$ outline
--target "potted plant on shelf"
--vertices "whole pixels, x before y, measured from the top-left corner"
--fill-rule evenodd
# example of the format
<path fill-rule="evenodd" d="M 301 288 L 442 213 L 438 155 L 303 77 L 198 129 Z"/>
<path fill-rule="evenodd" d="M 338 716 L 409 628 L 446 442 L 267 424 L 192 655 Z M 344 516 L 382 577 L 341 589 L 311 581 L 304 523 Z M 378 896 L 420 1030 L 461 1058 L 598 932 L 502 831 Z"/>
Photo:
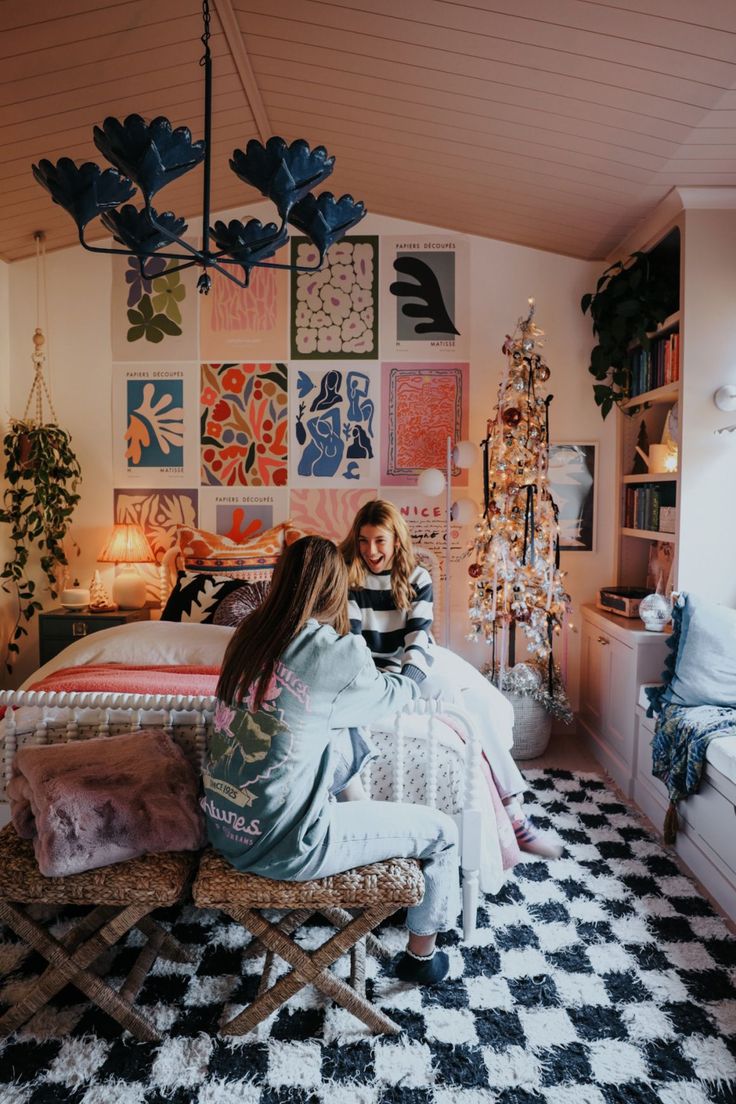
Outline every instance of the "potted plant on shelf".
<path fill-rule="evenodd" d="M 0 577 L 4 591 L 17 595 L 18 613 L 8 641 L 5 657 L 6 668 L 10 673 L 20 649 L 19 641 L 28 631 L 26 625 L 43 605 L 37 598 L 36 584 L 28 567 L 32 545 L 40 551 L 40 566 L 48 581 L 52 598 L 56 598 L 58 591 L 57 571 L 68 563 L 65 545 L 74 509 L 80 497 L 76 490 L 81 477 L 80 465 L 72 448 L 70 435 L 56 424 L 12 419 L 4 438 L 5 476 L 8 485 L 2 495 L 0 522 L 9 525 L 13 554 L 4 564 Z"/>
<path fill-rule="evenodd" d="M 598 382 L 594 384 L 594 397 L 604 419 L 615 404 L 620 406 L 630 398 L 632 378 L 629 357 L 631 345 L 637 343 L 646 349 L 651 341 L 648 336 L 676 309 L 678 294 L 670 267 L 654 254 L 639 251 L 631 254 L 626 261 L 619 260 L 606 269 L 597 282 L 596 291 L 582 296 L 581 309 L 584 314 L 589 311 L 593 322 L 593 331 L 598 340 L 591 353 L 589 371 Z"/>

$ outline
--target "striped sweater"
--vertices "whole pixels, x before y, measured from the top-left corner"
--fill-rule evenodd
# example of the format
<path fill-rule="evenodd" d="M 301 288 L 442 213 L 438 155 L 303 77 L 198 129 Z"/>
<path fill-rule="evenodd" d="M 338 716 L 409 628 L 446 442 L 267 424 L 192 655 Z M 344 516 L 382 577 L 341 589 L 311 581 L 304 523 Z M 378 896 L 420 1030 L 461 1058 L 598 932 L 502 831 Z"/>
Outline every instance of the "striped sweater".
<path fill-rule="evenodd" d="M 374 574 L 366 570 L 363 587 L 349 591 L 349 612 L 351 632 L 364 638 L 379 669 L 404 674 L 419 683 L 424 680 L 433 661 L 431 628 L 433 619 L 432 586 L 430 575 L 425 568 L 417 565 L 410 577 L 414 598 L 409 611 L 397 610 L 391 590 L 391 571 Z"/>

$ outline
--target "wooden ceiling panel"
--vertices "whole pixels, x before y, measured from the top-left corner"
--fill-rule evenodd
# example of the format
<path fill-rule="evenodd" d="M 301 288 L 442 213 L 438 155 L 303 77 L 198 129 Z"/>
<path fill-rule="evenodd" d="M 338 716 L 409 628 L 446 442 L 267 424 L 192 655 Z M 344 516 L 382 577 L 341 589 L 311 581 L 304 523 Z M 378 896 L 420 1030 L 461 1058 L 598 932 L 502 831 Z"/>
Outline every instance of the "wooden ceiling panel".
<path fill-rule="evenodd" d="M 626 0 L 400 0 L 211 0 L 214 70 L 213 207 L 239 211 L 258 197 L 227 168 L 232 150 L 265 131 L 325 143 L 339 164 L 327 187 L 365 200 L 371 211 L 580 257 L 605 256 L 674 185 L 735 185 L 736 181 L 736 4 L 727 0 Z M 0 256 L 11 259 L 33 254 L 33 230 L 46 229 L 49 249 L 74 243 L 74 223 L 31 178 L 30 163 L 40 157 L 102 160 L 92 142 L 92 126 L 110 115 L 164 115 L 202 136 L 201 2 L 192 0 L 3 0 L 0 4 L 0 188 Z M 158 204 L 192 219 L 201 212 L 201 169 L 167 187 Z"/>

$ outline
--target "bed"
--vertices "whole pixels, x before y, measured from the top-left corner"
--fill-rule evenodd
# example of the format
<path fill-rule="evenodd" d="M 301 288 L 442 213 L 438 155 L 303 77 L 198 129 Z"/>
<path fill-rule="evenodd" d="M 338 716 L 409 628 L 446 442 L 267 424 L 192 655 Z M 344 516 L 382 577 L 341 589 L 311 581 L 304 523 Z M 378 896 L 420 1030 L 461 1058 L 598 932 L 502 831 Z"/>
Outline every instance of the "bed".
<path fill-rule="evenodd" d="M 202 575 L 202 555 L 197 564 L 176 565 L 182 554 L 179 546 L 164 559 L 164 614 L 183 602 L 189 611 L 183 620 L 136 622 L 98 632 L 77 641 L 36 672 L 17 690 L 0 692 L 0 705 L 7 707 L 2 725 L 3 751 L 3 798 L 16 749 L 27 743 L 61 742 L 116 734 L 145 727 L 162 726 L 178 742 L 196 768 L 201 769 L 214 714 L 214 693 L 222 658 L 234 628 L 214 621 L 226 598 L 237 597 L 239 588 L 230 585 L 238 575 L 213 573 L 210 585 L 194 595 L 181 597 L 191 583 L 182 573 Z M 473 726 L 462 708 L 437 701 L 420 701 L 372 729 L 370 739 L 378 754 L 370 765 L 366 784 L 372 798 L 430 804 L 456 817 L 461 831 L 461 862 L 463 874 L 463 924 L 465 939 L 471 939 L 475 930 L 479 891 L 498 892 L 508 868 L 519 858 L 512 828 L 500 802 Z M 249 585 L 267 582 L 267 566 L 233 568 L 234 556 L 228 565 L 232 571 L 242 570 Z"/>

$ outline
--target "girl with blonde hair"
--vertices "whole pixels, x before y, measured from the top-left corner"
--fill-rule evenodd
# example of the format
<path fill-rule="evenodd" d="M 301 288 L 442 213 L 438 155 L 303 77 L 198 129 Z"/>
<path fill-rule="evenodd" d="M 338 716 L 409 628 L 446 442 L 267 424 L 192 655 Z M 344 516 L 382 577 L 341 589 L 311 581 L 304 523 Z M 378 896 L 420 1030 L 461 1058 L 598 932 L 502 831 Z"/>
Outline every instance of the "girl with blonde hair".
<path fill-rule="evenodd" d="M 510 703 L 478 670 L 453 652 L 436 644 L 432 637 L 433 609 L 432 581 L 428 571 L 417 563 L 408 527 L 396 506 L 387 500 L 371 500 L 359 508 L 347 537 L 340 546 L 348 569 L 350 631 L 363 636 L 379 670 L 404 674 L 420 685 L 422 696 L 431 697 L 441 694 L 447 700 L 457 700 L 476 721 L 481 742 L 521 849 L 548 858 L 558 858 L 562 849 L 533 825 L 520 803 L 526 784 L 510 752 L 513 735 L 513 710 Z"/>

